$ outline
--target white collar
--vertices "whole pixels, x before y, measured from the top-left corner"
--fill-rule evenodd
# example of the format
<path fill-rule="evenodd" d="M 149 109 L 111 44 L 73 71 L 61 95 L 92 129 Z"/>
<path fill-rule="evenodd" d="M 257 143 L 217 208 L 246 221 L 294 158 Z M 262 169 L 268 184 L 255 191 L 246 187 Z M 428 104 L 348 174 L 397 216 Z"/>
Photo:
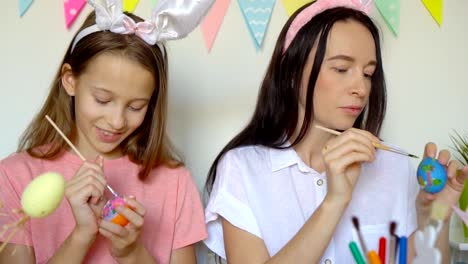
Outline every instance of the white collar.
<path fill-rule="evenodd" d="M 293 147 L 287 147 L 289 148 L 281 149 L 269 148 L 269 152 L 271 167 L 272 172 L 278 171 L 285 168 L 290 167 L 297 164 L 300 171 L 306 173 L 311 172 L 319 174 L 318 172 L 306 165 L 303 161 L 299 156 Z M 290 146 L 290 142 L 286 142 L 282 147 Z"/>

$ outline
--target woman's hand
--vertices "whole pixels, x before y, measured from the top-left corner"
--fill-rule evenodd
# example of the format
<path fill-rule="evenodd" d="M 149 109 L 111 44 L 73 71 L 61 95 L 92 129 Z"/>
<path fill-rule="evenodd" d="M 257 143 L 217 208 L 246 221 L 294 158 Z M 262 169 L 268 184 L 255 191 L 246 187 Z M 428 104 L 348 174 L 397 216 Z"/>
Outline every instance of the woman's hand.
<path fill-rule="evenodd" d="M 361 172 L 361 164 L 364 162 L 371 162 L 375 160 L 375 155 L 376 151 L 373 143 L 380 143 L 379 139 L 367 131 L 351 128 L 340 135 L 328 141 L 322 151 L 327 174 L 328 187 L 327 198 L 333 201 L 347 204 L 351 200 L 354 187 Z"/>
<path fill-rule="evenodd" d="M 126 218 L 130 222 L 124 227 L 102 219 L 99 226 L 99 233 L 111 241 L 111 254 L 116 258 L 127 258 L 140 253 L 144 248 L 143 244 L 138 240 L 144 223 L 144 216 L 146 211 L 143 205 L 136 200 L 135 197 L 129 196 L 124 198 L 125 202 L 131 208 L 125 207 L 117 207 L 116 210 L 119 214 Z M 134 256 L 136 260 L 139 257 Z"/>
<path fill-rule="evenodd" d="M 437 146 L 433 143 L 429 143 L 425 145 L 424 158 L 427 157 L 437 158 L 440 164 L 446 167 L 448 177 L 447 184 L 442 191 L 436 194 L 427 193 L 422 190 L 420 192 L 417 199 L 418 219 L 419 227 L 424 227 L 429 219 L 431 206 L 434 201 L 436 201 L 450 207 L 458 203 L 459 198 L 464 187 L 464 184 L 468 176 L 468 165 L 461 168 L 461 164 L 455 160 L 450 160 L 451 156 L 449 150 L 442 150 L 437 154 Z M 450 215 L 449 212 L 446 216 L 446 221 Z"/>
<path fill-rule="evenodd" d="M 102 157 L 99 157 L 98 164 L 91 162 L 85 161 L 76 173 L 72 179 L 65 183 L 65 195 L 71 207 L 75 220 L 76 224 L 74 232 L 86 240 L 90 240 L 94 239 L 98 231 L 98 220 L 100 216 L 102 208 L 105 203 L 103 196 L 106 186 L 106 180 L 103 175 L 102 164 Z"/>

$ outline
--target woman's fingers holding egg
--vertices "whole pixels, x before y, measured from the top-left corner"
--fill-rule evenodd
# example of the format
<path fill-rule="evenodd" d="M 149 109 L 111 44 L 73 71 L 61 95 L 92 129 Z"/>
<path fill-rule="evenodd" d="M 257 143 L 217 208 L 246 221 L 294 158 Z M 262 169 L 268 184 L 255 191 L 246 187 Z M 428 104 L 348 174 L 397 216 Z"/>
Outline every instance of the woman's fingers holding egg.
<path fill-rule="evenodd" d="M 468 179 L 468 165 L 465 165 L 464 167 L 458 170 L 455 178 L 457 182 L 461 185 L 465 185 L 468 184 L 468 183 L 466 183 Z"/>
<path fill-rule="evenodd" d="M 448 180 L 448 184 L 455 190 L 461 192 L 462 192 L 465 185 L 465 182 L 468 175 L 468 166 L 461 167 L 461 163 L 455 160 L 451 160 L 447 169 Z"/>
<path fill-rule="evenodd" d="M 455 178 L 456 177 L 458 168 L 462 166 L 461 165 L 457 160 L 450 160 L 447 166 L 447 175 L 449 179 Z"/>
<path fill-rule="evenodd" d="M 440 164 L 444 166 L 448 166 L 449 161 L 451 156 L 449 151 L 444 149 L 445 150 L 441 150 L 438 155 L 438 160 Z"/>
<path fill-rule="evenodd" d="M 425 148 L 423 157 L 430 157 L 435 158 L 437 154 L 437 145 L 435 143 L 431 142 L 430 142 L 425 145 Z"/>

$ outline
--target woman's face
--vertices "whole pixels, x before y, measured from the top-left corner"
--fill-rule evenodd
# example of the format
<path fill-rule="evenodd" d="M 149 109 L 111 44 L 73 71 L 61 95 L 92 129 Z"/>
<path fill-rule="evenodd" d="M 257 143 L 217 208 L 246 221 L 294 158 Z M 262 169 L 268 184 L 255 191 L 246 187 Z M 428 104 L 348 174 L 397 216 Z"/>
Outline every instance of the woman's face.
<path fill-rule="evenodd" d="M 313 124 L 317 124 L 339 130 L 344 130 L 352 127 L 356 119 L 363 111 L 368 102 L 371 89 L 371 79 L 376 67 L 377 60 L 375 43 L 372 35 L 368 29 L 360 23 L 353 20 L 335 22 L 329 33 L 325 55 L 315 86 L 313 97 Z M 304 111 L 307 88 L 309 81 L 310 74 L 314 61 L 316 50 L 316 45 L 309 55 L 304 71 L 301 88 L 301 92 L 300 111 Z"/>

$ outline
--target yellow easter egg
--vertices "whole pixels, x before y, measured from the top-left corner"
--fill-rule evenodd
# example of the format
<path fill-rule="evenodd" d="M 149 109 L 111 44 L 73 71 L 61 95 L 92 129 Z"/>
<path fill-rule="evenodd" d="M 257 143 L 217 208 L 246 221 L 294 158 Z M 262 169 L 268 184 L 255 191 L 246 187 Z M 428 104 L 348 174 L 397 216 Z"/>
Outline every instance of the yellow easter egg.
<path fill-rule="evenodd" d="M 60 204 L 64 195 L 65 185 L 65 181 L 62 175 L 52 172 L 47 172 L 37 177 L 27 185 L 23 193 L 21 199 L 22 210 L 30 217 L 37 218 L 45 217 L 51 214 Z"/>

